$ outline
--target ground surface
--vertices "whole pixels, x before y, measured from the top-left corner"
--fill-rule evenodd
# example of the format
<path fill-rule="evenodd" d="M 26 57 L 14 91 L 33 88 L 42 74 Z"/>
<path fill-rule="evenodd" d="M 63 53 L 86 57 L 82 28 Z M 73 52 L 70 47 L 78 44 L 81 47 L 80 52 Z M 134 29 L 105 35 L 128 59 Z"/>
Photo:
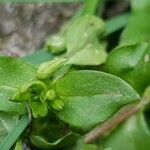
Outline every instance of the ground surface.
<path fill-rule="evenodd" d="M 74 12 L 78 9 L 78 5 L 76 4 L 22 4 L 0 4 L 0 53 L 3 54 L 11 55 L 12 53 L 21 56 L 25 55 L 34 51 L 35 50 L 40 49 L 45 41 L 48 37 L 49 35 L 57 31 L 62 24 L 64 22 L 70 18 Z"/>
<path fill-rule="evenodd" d="M 0 4 L 0 54 L 12 55 L 23 56 L 41 48 L 44 44 L 49 35 L 54 33 L 58 31 L 60 26 L 73 15 L 75 11 L 79 9 L 80 4 L 61 4 L 55 3 L 57 4 Z M 122 12 L 126 11 L 128 8 L 128 4 L 127 0 L 122 1 L 118 0 L 107 0 L 104 7 L 102 12 L 103 18 L 107 19 L 111 17 L 119 14 Z"/>

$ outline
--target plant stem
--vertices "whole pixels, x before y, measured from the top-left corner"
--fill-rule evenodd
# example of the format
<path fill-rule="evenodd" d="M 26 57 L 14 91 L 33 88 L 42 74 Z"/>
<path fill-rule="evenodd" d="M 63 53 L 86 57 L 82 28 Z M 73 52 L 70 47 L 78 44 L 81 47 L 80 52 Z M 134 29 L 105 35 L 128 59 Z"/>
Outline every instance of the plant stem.
<path fill-rule="evenodd" d="M 99 6 L 100 6 L 103 1 L 104 0 L 85 0 L 84 13 L 84 15 L 94 15 L 96 12 Z"/>
<path fill-rule="evenodd" d="M 97 139 L 101 139 L 104 135 L 110 131 L 122 122 L 125 121 L 125 120 L 139 111 L 146 105 L 150 103 L 150 100 L 145 100 L 145 98 L 143 98 L 143 99 L 140 103 L 132 104 L 125 106 L 118 111 L 117 114 L 116 114 L 111 118 L 107 120 L 107 121 L 93 129 L 88 133 L 85 135 L 84 142 L 86 143 L 90 143 L 96 140 Z"/>

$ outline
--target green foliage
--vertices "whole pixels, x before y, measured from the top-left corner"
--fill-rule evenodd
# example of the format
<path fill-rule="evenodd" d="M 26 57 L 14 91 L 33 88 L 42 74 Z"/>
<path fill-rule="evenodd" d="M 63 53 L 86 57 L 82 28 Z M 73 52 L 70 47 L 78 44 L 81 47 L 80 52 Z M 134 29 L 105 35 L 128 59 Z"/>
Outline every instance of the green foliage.
<path fill-rule="evenodd" d="M 0 139 L 1 146 L 0 144 L 0 149 L 6 150 L 9 149 L 18 138 L 21 133 L 22 133 L 26 126 L 26 122 L 22 123 L 24 128 L 21 128 L 21 130 L 19 130 L 19 122 L 21 121 L 18 121 L 19 116 L 16 114 L 22 114 L 26 112 L 25 105 L 25 104 L 16 103 L 9 101 L 10 98 L 14 96 L 18 88 L 19 88 L 24 84 L 31 81 L 34 77 L 36 72 L 36 67 L 30 64 L 18 59 L 10 57 L 2 56 L 0 58 L 0 84 L 0 128 L 1 132 Z"/>
<path fill-rule="evenodd" d="M 139 93 L 142 93 L 145 89 L 150 83 L 150 77 L 149 79 L 150 73 L 150 50 L 149 41 L 150 37 L 149 26 L 150 26 L 149 15 L 150 9 L 147 9 L 150 5 L 143 5 L 139 10 L 138 6 L 134 0 L 133 3 L 132 7 L 133 11 L 132 15 L 127 26 L 124 30 L 121 37 L 120 46 L 119 46 L 109 54 L 107 61 L 107 67 L 109 71 L 110 72 L 121 77 L 131 84 Z M 143 1 L 147 4 L 148 1 Z"/>
<path fill-rule="evenodd" d="M 24 111 L 24 106 L 21 104 L 17 104 L 9 101 L 10 98 L 15 94 L 16 90 L 22 86 L 24 84 L 31 81 L 34 77 L 36 72 L 36 67 L 30 64 L 18 59 L 10 57 L 2 56 L 0 58 L 0 94 L 0 110 L 3 111 L 8 112 L 23 113 Z"/>
<path fill-rule="evenodd" d="M 90 150 L 104 149 L 121 150 L 119 149 L 140 150 L 149 149 L 150 130 L 149 126 L 150 120 L 149 88 L 147 88 L 150 84 L 150 46 L 149 42 L 150 36 L 149 28 L 150 24 L 149 17 L 150 4 L 149 0 L 135 0 L 131 1 L 132 5 L 132 10 L 130 14 L 128 12 L 113 18 L 105 22 L 97 16 L 98 5 L 102 11 L 103 1 L 97 0 L 89 1 L 87 0 L 82 8 L 75 15 L 72 20 L 63 25 L 58 33 L 49 38 L 44 49 L 21 59 L 4 56 L 0 56 L 0 149 L 4 150 L 13 149 L 22 149 L 23 144 L 41 149 Z M 107 42 L 107 36 L 121 28 L 127 23 L 129 17 L 129 21 L 122 34 L 119 43 L 114 50 L 107 54 L 106 50 Z M 103 128 L 99 136 L 104 136 L 101 140 L 91 144 L 85 143 L 85 132 L 89 131 L 97 125 Z M 119 116 L 120 109 L 131 107 L 131 112 L 127 112 L 115 120 L 114 118 Z M 128 116 L 137 111 L 139 112 L 133 116 Z M 114 125 L 122 121 L 122 123 L 117 126 Z M 113 123 L 108 125 L 109 121 Z M 123 118 L 127 118 L 126 122 Z"/>
<path fill-rule="evenodd" d="M 39 65 L 44 62 L 49 61 L 55 57 L 50 53 L 48 52 L 44 49 L 41 50 L 40 50 L 36 52 L 35 52 L 32 54 L 26 56 L 22 58 L 24 60 L 35 65 Z"/>
<path fill-rule="evenodd" d="M 137 115 L 133 116 L 126 121 L 126 122 L 122 124 L 112 131 L 104 141 L 102 141 L 102 147 L 103 149 L 107 149 L 107 148 L 111 147 L 112 150 L 121 150 L 119 149 L 125 150 L 129 149 L 130 150 L 142 150 L 149 149 L 150 147 L 150 141 L 149 143 L 150 136 L 150 132 L 148 128 L 143 115 L 141 114 L 143 113 L 138 113 Z"/>
<path fill-rule="evenodd" d="M 47 106 L 47 102 L 45 101 L 51 99 L 49 100 L 56 98 L 51 95 L 54 95 L 55 93 L 52 94 L 49 89 L 47 85 L 43 82 L 38 80 L 39 79 L 47 79 L 51 77 L 57 69 L 59 69 L 66 61 L 66 59 L 54 59 L 54 60 L 47 62 L 42 63 L 38 68 L 34 78 L 32 82 L 27 83 L 21 87 L 19 89 L 15 95 L 11 98 L 11 101 L 18 102 L 23 102 L 28 101 L 30 107 L 31 107 L 33 115 L 35 118 L 39 117 L 43 117 L 47 115 L 48 111 Z M 55 100 L 50 103 L 50 106 L 54 108 L 55 109 L 60 109 L 63 103 L 59 103 L 62 101 L 59 101 Z"/>
<path fill-rule="evenodd" d="M 88 1 L 90 0 L 85 0 L 85 4 L 83 13 L 87 15 L 87 14 L 90 15 L 96 14 L 97 9 L 97 5 L 101 5 L 103 1 L 104 0 L 96 0 Z"/>
<path fill-rule="evenodd" d="M 15 141 L 17 141 L 17 140 L 22 132 L 23 132 L 29 123 L 29 118 L 27 114 L 24 114 L 24 115 L 19 121 L 15 122 L 15 125 L 16 126 L 13 126 L 12 130 L 8 133 L 6 137 L 2 140 L 0 145 L 0 149 L 5 150 L 7 150 L 11 148 Z M 7 122 L 8 123 L 4 125 L 9 126 L 10 126 L 10 123 L 12 127 L 13 124 L 14 125 L 13 123 L 12 125 L 9 121 L 9 123 Z M 11 122 L 14 123 L 14 120 Z M 15 119 L 14 117 L 13 115 L 13 119 Z M 9 120 L 10 121 L 11 121 L 10 117 Z"/>
<path fill-rule="evenodd" d="M 143 92 L 146 87 L 150 84 L 150 47 L 148 43 L 144 43 L 143 41 L 143 43 L 128 45 L 121 46 L 116 48 L 109 56 L 107 62 L 107 67 L 110 72 L 121 77 L 131 84 L 135 89 L 141 93 Z"/>
<path fill-rule="evenodd" d="M 37 136 L 31 136 L 31 142 L 38 147 L 43 149 L 47 149 L 58 148 L 60 147 L 69 145 L 75 142 L 79 137 L 79 136 L 78 134 L 70 133 L 66 135 L 52 143 L 49 142 L 42 138 L 43 137 Z"/>
<path fill-rule="evenodd" d="M 127 25 L 122 33 L 119 45 L 109 55 L 107 61 L 107 68 L 109 72 L 118 76 L 119 76 L 125 80 L 131 85 L 142 95 L 144 91 L 150 84 L 150 47 L 149 43 L 150 35 L 149 29 L 150 23 L 149 19 L 150 5 L 150 1 L 146 0 L 142 1 L 136 0 L 132 0 L 132 14 Z M 140 150 L 149 149 L 150 147 L 149 141 L 150 137 L 150 132 L 148 127 L 149 119 L 148 115 L 149 113 L 149 105 L 145 107 L 144 113 L 141 112 L 128 119 L 125 123 L 123 123 L 116 128 L 107 136 L 106 136 L 101 145 L 101 148 L 104 149 L 110 148 L 116 150 L 123 149 Z M 146 94 L 144 94 L 143 103 L 149 103 L 149 90 L 146 90 Z"/>
<path fill-rule="evenodd" d="M 8 113 L 0 111 L 0 144 L 3 140 L 7 135 L 7 134 L 11 132 L 17 124 L 18 120 L 18 116 Z"/>
<path fill-rule="evenodd" d="M 141 11 L 136 12 L 138 13 L 133 13 L 129 20 L 129 22 L 122 34 L 120 43 L 121 45 L 128 44 L 134 44 L 142 41 L 149 42 L 150 37 L 150 33 L 149 29 L 150 23 L 149 17 L 150 9 L 149 11 L 145 11 L 143 10 Z"/>
<path fill-rule="evenodd" d="M 49 78 L 53 75 L 55 71 L 59 69 L 59 68 L 68 60 L 63 58 L 61 59 L 55 59 L 51 61 L 43 63 L 40 65 L 37 71 L 37 78 L 42 79 Z"/>
<path fill-rule="evenodd" d="M 72 126 L 86 130 L 86 128 L 89 128 L 96 125 L 96 124 L 104 121 L 114 114 L 118 109 L 127 104 L 135 101 L 139 99 L 139 97 L 136 91 L 125 82 L 119 78 L 116 77 L 112 75 L 101 72 L 91 71 L 76 71 L 70 73 L 62 78 L 58 79 L 55 83 L 55 89 L 56 93 L 59 97 L 61 99 L 65 102 L 64 107 L 61 111 L 56 112 L 56 115 L 58 115 L 60 119 L 68 123 Z"/>
<path fill-rule="evenodd" d="M 124 27 L 124 25 L 126 25 L 129 19 L 130 15 L 129 13 L 124 13 L 126 14 L 122 14 L 118 16 L 116 16 L 111 19 L 107 21 L 106 22 L 106 30 L 105 35 L 108 35 L 115 32 L 116 31 Z"/>
<path fill-rule="evenodd" d="M 84 47 L 87 43 L 91 43 L 96 40 L 97 41 L 99 36 L 105 31 L 105 26 L 103 21 L 96 17 L 91 15 L 87 15 L 85 16 L 75 20 L 69 27 L 69 29 L 67 31 L 67 50 L 69 55 L 72 55 L 70 54 L 75 53 Z"/>
<path fill-rule="evenodd" d="M 85 144 L 83 140 L 83 137 L 79 139 L 76 144 L 72 146 L 71 150 L 98 150 L 98 146 L 95 144 Z M 69 150 L 69 149 L 68 148 L 68 150 Z"/>
<path fill-rule="evenodd" d="M 67 31 L 66 39 L 67 49 L 67 55 L 71 57 L 68 63 L 80 65 L 98 65 L 104 63 L 107 55 L 105 51 L 105 46 L 102 41 L 100 44 L 99 39 L 99 38 L 105 30 L 105 26 L 103 21 L 96 17 L 91 15 L 92 16 L 88 15 L 85 16 L 75 20 L 69 27 Z"/>
<path fill-rule="evenodd" d="M 33 100 L 29 101 L 29 106 L 31 107 L 33 115 L 36 119 L 38 117 L 42 117 L 46 116 L 48 112 L 47 107 L 45 102 L 41 101 L 36 101 Z"/>
<path fill-rule="evenodd" d="M 106 46 L 105 42 L 101 40 L 99 43 L 99 40 L 100 36 L 104 33 L 105 29 L 105 26 L 103 21 L 97 17 L 96 17 L 92 15 L 84 15 L 86 16 L 79 17 L 76 19 L 72 21 L 67 24 L 65 24 L 58 34 L 58 35 L 50 37 L 47 43 L 48 50 L 55 54 L 60 53 L 66 50 L 66 54 L 69 59 L 68 63 L 70 64 L 81 65 L 99 65 L 104 63 L 106 59 L 107 55 L 106 51 L 105 50 Z"/>
<path fill-rule="evenodd" d="M 144 42 L 149 42 L 150 36 L 150 29 L 149 31 L 150 21 L 149 17 L 150 9 L 150 1 L 148 0 L 141 0 L 143 1 L 137 0 L 132 0 L 132 14 L 129 20 L 129 22 L 125 29 L 124 30 L 122 34 L 120 44 L 135 44 L 143 41 Z"/>

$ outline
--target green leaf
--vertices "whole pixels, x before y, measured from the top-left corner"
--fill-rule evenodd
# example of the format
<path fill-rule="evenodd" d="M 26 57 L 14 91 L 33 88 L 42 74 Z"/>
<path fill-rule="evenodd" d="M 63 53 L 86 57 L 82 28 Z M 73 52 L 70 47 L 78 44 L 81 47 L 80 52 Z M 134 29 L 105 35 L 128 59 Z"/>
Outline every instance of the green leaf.
<path fill-rule="evenodd" d="M 142 42 L 144 43 L 128 45 L 120 46 L 110 53 L 107 60 L 107 67 L 110 73 L 114 74 L 118 76 L 119 76 L 125 80 L 131 85 L 138 91 L 141 93 L 143 92 L 146 87 L 150 84 L 150 46 L 148 43 Z"/>
<path fill-rule="evenodd" d="M 102 42 L 100 45 L 98 42 L 95 44 L 88 44 L 82 49 L 71 57 L 68 61 L 67 63 L 69 64 L 84 65 L 98 65 L 103 64 L 106 60 L 107 55 L 105 51 L 104 52 L 105 48 L 105 45 L 102 45 Z"/>
<path fill-rule="evenodd" d="M 110 117 L 123 106 L 129 103 L 137 101 L 139 98 L 139 96 L 135 90 L 129 85 L 124 81 L 117 77 L 106 73 L 94 71 L 90 71 L 84 70 L 86 71 L 74 71 L 59 79 L 55 82 L 55 86 L 54 86 L 56 94 L 59 98 L 63 100 L 65 104 L 62 110 L 56 112 L 56 114 L 59 118 L 65 122 L 70 124 L 72 126 L 83 129 L 89 128 L 108 119 Z"/>
<path fill-rule="evenodd" d="M 49 114 L 45 117 L 37 118 L 32 120 L 32 135 L 37 136 L 39 136 L 43 138 L 50 143 L 52 143 L 56 141 L 65 135 L 69 132 L 69 130 L 68 126 L 57 118 L 54 113 L 50 110 L 49 109 Z"/>
<path fill-rule="evenodd" d="M 97 150 L 97 146 L 93 144 L 85 144 L 81 150 Z"/>
<path fill-rule="evenodd" d="M 8 113 L 0 111 L 0 144 L 8 134 L 9 133 L 13 130 L 16 125 L 18 121 L 18 116 Z"/>
<path fill-rule="evenodd" d="M 149 10 L 150 6 L 150 1 L 148 0 L 141 0 L 143 1 L 139 0 L 133 0 L 131 1 L 132 9 L 132 10 L 136 12 L 139 11 L 143 11 L 143 8 L 145 10 Z"/>
<path fill-rule="evenodd" d="M 120 46 L 115 49 L 108 57 L 107 62 L 107 67 L 109 72 L 121 77 L 129 83 L 130 83 L 141 95 L 144 90 L 150 83 L 150 77 L 149 79 L 150 73 L 150 43 L 149 45 L 150 39 L 150 34 L 149 30 L 150 24 L 149 16 L 150 10 L 150 2 L 146 0 L 141 1 L 137 0 L 133 0 L 132 3 L 132 14 L 128 24 L 123 32 L 121 37 Z"/>
<path fill-rule="evenodd" d="M 53 54 L 60 54 L 64 52 L 65 50 L 66 52 L 66 33 L 68 28 L 72 21 L 73 21 L 74 17 L 73 16 L 72 20 L 69 20 L 71 21 L 64 24 L 63 25 L 60 29 L 60 30 L 57 34 L 53 35 L 51 35 L 48 39 L 46 43 L 46 46 L 49 52 L 51 52 Z"/>
<path fill-rule="evenodd" d="M 146 104 L 147 104 L 144 109 L 144 113 L 145 117 L 146 120 L 149 128 L 150 130 L 150 86 L 148 86 L 144 92 L 143 97 L 144 97 L 143 100 L 145 101 L 142 101 Z"/>
<path fill-rule="evenodd" d="M 44 92 L 47 90 L 47 86 L 44 82 L 37 80 L 33 80 L 33 81 L 22 86 L 21 86 L 10 100 L 16 102 L 22 102 L 29 101 L 31 99 L 37 99 L 42 96 L 43 96 Z"/>
<path fill-rule="evenodd" d="M 23 150 L 23 143 L 22 145 L 21 141 L 18 141 L 15 146 L 14 150 Z"/>
<path fill-rule="evenodd" d="M 121 124 L 108 135 L 102 143 L 103 147 L 102 148 L 104 149 L 111 148 L 111 150 L 131 150 L 143 150 L 150 149 L 150 131 L 148 128 L 143 115 L 142 113 L 140 114 L 136 114 L 138 115 L 133 116 L 126 121 L 124 122 L 126 123 Z"/>
<path fill-rule="evenodd" d="M 67 49 L 67 54 L 70 59 L 70 63 L 80 65 L 99 65 L 103 63 L 106 59 L 107 55 L 105 51 L 105 46 L 103 46 L 103 43 L 99 43 L 98 39 L 101 34 L 105 31 L 105 27 L 104 23 L 101 19 L 91 15 L 86 15 L 86 16 L 78 18 L 70 25 L 67 31 L 66 39 Z M 95 57 L 96 55 L 96 59 L 94 59 Z"/>
<path fill-rule="evenodd" d="M 29 83 L 24 85 L 20 88 L 19 89 L 10 100 L 14 102 L 25 102 L 29 103 L 30 106 L 32 110 L 33 115 L 35 118 L 39 117 L 43 117 L 47 115 L 48 109 L 47 111 L 47 106 L 45 101 L 46 99 L 45 100 L 46 93 L 48 89 L 47 85 L 43 82 L 38 80 L 35 80 Z"/>
<path fill-rule="evenodd" d="M 85 143 L 83 138 L 85 137 L 81 137 L 75 144 L 74 142 L 74 145 L 70 148 L 66 150 L 98 150 L 98 146 L 94 144 L 87 144 Z"/>
<path fill-rule="evenodd" d="M 150 29 L 149 31 L 150 23 L 149 15 L 150 13 L 150 1 L 148 0 L 143 0 L 140 2 L 139 2 L 140 0 L 133 0 L 132 9 L 132 14 L 129 20 L 129 22 L 122 34 L 120 43 L 121 45 L 128 44 L 134 44 L 142 41 L 149 42 L 150 40 Z M 140 6 L 141 8 L 142 9 L 138 9 L 136 8 Z M 144 3 L 141 6 L 139 5 L 140 3 Z"/>
<path fill-rule="evenodd" d="M 59 148 L 64 146 L 69 145 L 75 142 L 76 142 L 76 141 L 79 137 L 79 135 L 74 133 L 68 133 L 68 134 L 55 141 L 56 142 L 51 143 L 47 141 L 43 138 L 39 136 L 32 135 L 30 138 L 32 143 L 38 147 L 39 148 L 44 149 Z"/>
<path fill-rule="evenodd" d="M 4 56 L 0 56 L 0 110 L 10 112 L 15 112 L 20 113 L 24 112 L 24 105 L 18 103 L 18 104 L 9 101 L 9 100 L 15 93 L 17 89 L 18 88 L 19 88 L 23 85 L 31 81 L 34 77 L 36 73 L 36 67 L 19 59 L 18 59 L 11 57 Z"/>
<path fill-rule="evenodd" d="M 62 27 L 57 35 L 54 35 L 50 36 L 46 44 L 46 47 L 48 48 L 48 52 L 49 51 L 53 54 L 58 54 L 64 52 L 66 49 L 66 39 L 65 41 L 66 33 L 68 28 L 75 20 L 74 18 L 78 19 L 78 18 L 83 16 L 85 12 L 81 12 L 83 13 L 74 17 L 73 18 L 70 22 L 68 22 L 62 26 Z M 123 27 L 127 24 L 129 17 L 129 13 L 125 13 L 125 14 L 120 15 L 111 19 L 106 21 L 106 32 L 104 34 L 105 36 L 110 34 Z M 82 7 L 81 11 L 85 11 Z M 40 56 L 39 60 L 40 59 L 42 58 L 40 54 Z M 91 3 L 92 2 L 88 2 L 86 3 Z M 32 58 L 30 59 L 34 59 L 36 58 Z M 102 2 L 103 1 L 99 2 L 102 3 Z M 95 6 L 95 1 L 94 4 Z M 101 47 L 103 46 L 98 46 Z M 89 5 L 91 4 L 87 4 Z M 46 55 L 46 52 L 45 53 Z"/>
<path fill-rule="evenodd" d="M 61 27 L 60 30 L 57 34 L 53 35 L 51 35 L 48 39 L 46 43 L 46 46 L 49 52 L 51 52 L 53 54 L 60 54 L 66 51 L 67 47 L 66 46 L 66 34 L 69 27 L 74 21 L 75 20 L 80 17 L 84 15 L 83 12 L 84 14 L 84 8 L 82 7 L 76 12 L 75 13 L 71 19 L 72 20 L 70 20 Z"/>
<path fill-rule="evenodd" d="M 39 117 L 43 117 L 47 115 L 48 111 L 47 106 L 45 102 L 38 100 L 40 101 L 35 101 L 31 99 L 29 102 L 29 104 L 32 110 L 32 113 L 35 118 Z"/>
<path fill-rule="evenodd" d="M 105 30 L 105 25 L 103 21 L 99 18 L 92 15 L 85 15 L 87 16 L 80 17 L 75 20 L 74 21 L 69 27 L 68 31 L 67 32 L 67 38 L 66 36 L 67 44 L 67 48 L 68 54 L 76 53 L 78 51 L 82 48 L 88 43 L 92 42 L 98 39 L 98 36 L 102 34 Z"/>
<path fill-rule="evenodd" d="M 56 99 L 54 100 L 53 100 L 49 102 L 49 106 L 56 110 L 62 110 L 64 106 L 64 102 L 60 99 Z"/>
<path fill-rule="evenodd" d="M 57 79 L 68 73 L 70 70 L 71 69 L 73 69 L 71 67 L 73 66 L 70 64 L 66 64 L 68 63 L 65 64 L 56 71 L 53 78 L 56 79 Z"/>
<path fill-rule="evenodd" d="M 144 94 L 143 94 L 145 98 L 150 100 L 150 86 L 148 86 L 144 92 Z"/>
<path fill-rule="evenodd" d="M 23 113 L 24 111 L 24 106 L 21 104 L 17 104 L 10 101 L 8 100 L 12 97 L 10 96 L 13 96 L 16 91 L 16 89 L 9 86 L 3 85 L 5 84 L 0 84 L 0 109 L 1 111 L 10 112 L 19 113 Z"/>
<path fill-rule="evenodd" d="M 122 14 L 112 18 L 108 20 L 106 20 L 106 31 L 104 35 L 106 36 L 124 27 L 128 22 L 130 14 L 128 13 L 124 13 L 126 14 Z"/>
<path fill-rule="evenodd" d="M 28 125 L 29 123 L 29 118 L 27 114 L 25 114 L 16 124 L 15 126 L 9 133 L 6 137 L 7 138 L 5 138 L 1 141 L 0 148 L 2 150 L 9 150 L 12 146 L 17 140 L 21 134 L 25 129 Z"/>
<path fill-rule="evenodd" d="M 26 56 L 22 58 L 24 60 L 31 63 L 36 65 L 40 65 L 42 63 L 46 61 L 49 61 L 53 59 L 54 57 L 52 54 L 43 49 L 44 50 L 40 50 L 36 52 L 35 52 L 32 54 Z"/>

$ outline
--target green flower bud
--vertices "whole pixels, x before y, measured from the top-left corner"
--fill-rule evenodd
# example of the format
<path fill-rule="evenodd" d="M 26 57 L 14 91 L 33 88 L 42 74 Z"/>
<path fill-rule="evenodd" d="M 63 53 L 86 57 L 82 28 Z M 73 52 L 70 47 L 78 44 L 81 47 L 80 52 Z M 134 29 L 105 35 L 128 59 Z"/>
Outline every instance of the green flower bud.
<path fill-rule="evenodd" d="M 36 101 L 40 101 L 40 99 L 38 95 L 36 96 L 35 96 L 30 100 Z"/>
<path fill-rule="evenodd" d="M 67 60 L 68 59 L 61 58 L 58 58 L 54 59 L 54 60 L 43 63 L 39 66 L 37 73 L 37 78 L 42 79 L 50 78 L 54 73 L 54 72 L 62 66 Z"/>
<path fill-rule="evenodd" d="M 18 102 L 27 101 L 31 99 L 31 98 L 35 100 L 40 99 L 38 98 L 37 98 L 40 94 L 42 91 L 47 89 L 47 86 L 41 81 L 34 81 L 28 84 L 24 85 L 20 88 L 18 90 L 16 93 L 10 100 L 16 102 L 14 101 Z"/>
<path fill-rule="evenodd" d="M 51 107 L 56 110 L 58 110 L 58 111 L 63 109 L 64 105 L 64 102 L 60 99 L 56 99 L 50 103 Z"/>
<path fill-rule="evenodd" d="M 45 83 L 41 81 L 34 81 L 30 83 L 27 88 L 30 92 L 32 94 L 39 94 L 41 91 L 46 90 L 47 90 L 47 87 Z"/>
<path fill-rule="evenodd" d="M 58 54 L 66 50 L 66 46 L 65 37 L 63 36 L 58 35 L 55 35 L 51 36 L 48 40 L 46 46 L 47 44 L 48 50 L 49 51 L 54 54 Z"/>
<path fill-rule="evenodd" d="M 47 91 L 46 94 L 46 100 L 53 100 L 54 99 L 56 95 L 55 96 L 55 91 L 52 89 L 51 89 Z"/>

